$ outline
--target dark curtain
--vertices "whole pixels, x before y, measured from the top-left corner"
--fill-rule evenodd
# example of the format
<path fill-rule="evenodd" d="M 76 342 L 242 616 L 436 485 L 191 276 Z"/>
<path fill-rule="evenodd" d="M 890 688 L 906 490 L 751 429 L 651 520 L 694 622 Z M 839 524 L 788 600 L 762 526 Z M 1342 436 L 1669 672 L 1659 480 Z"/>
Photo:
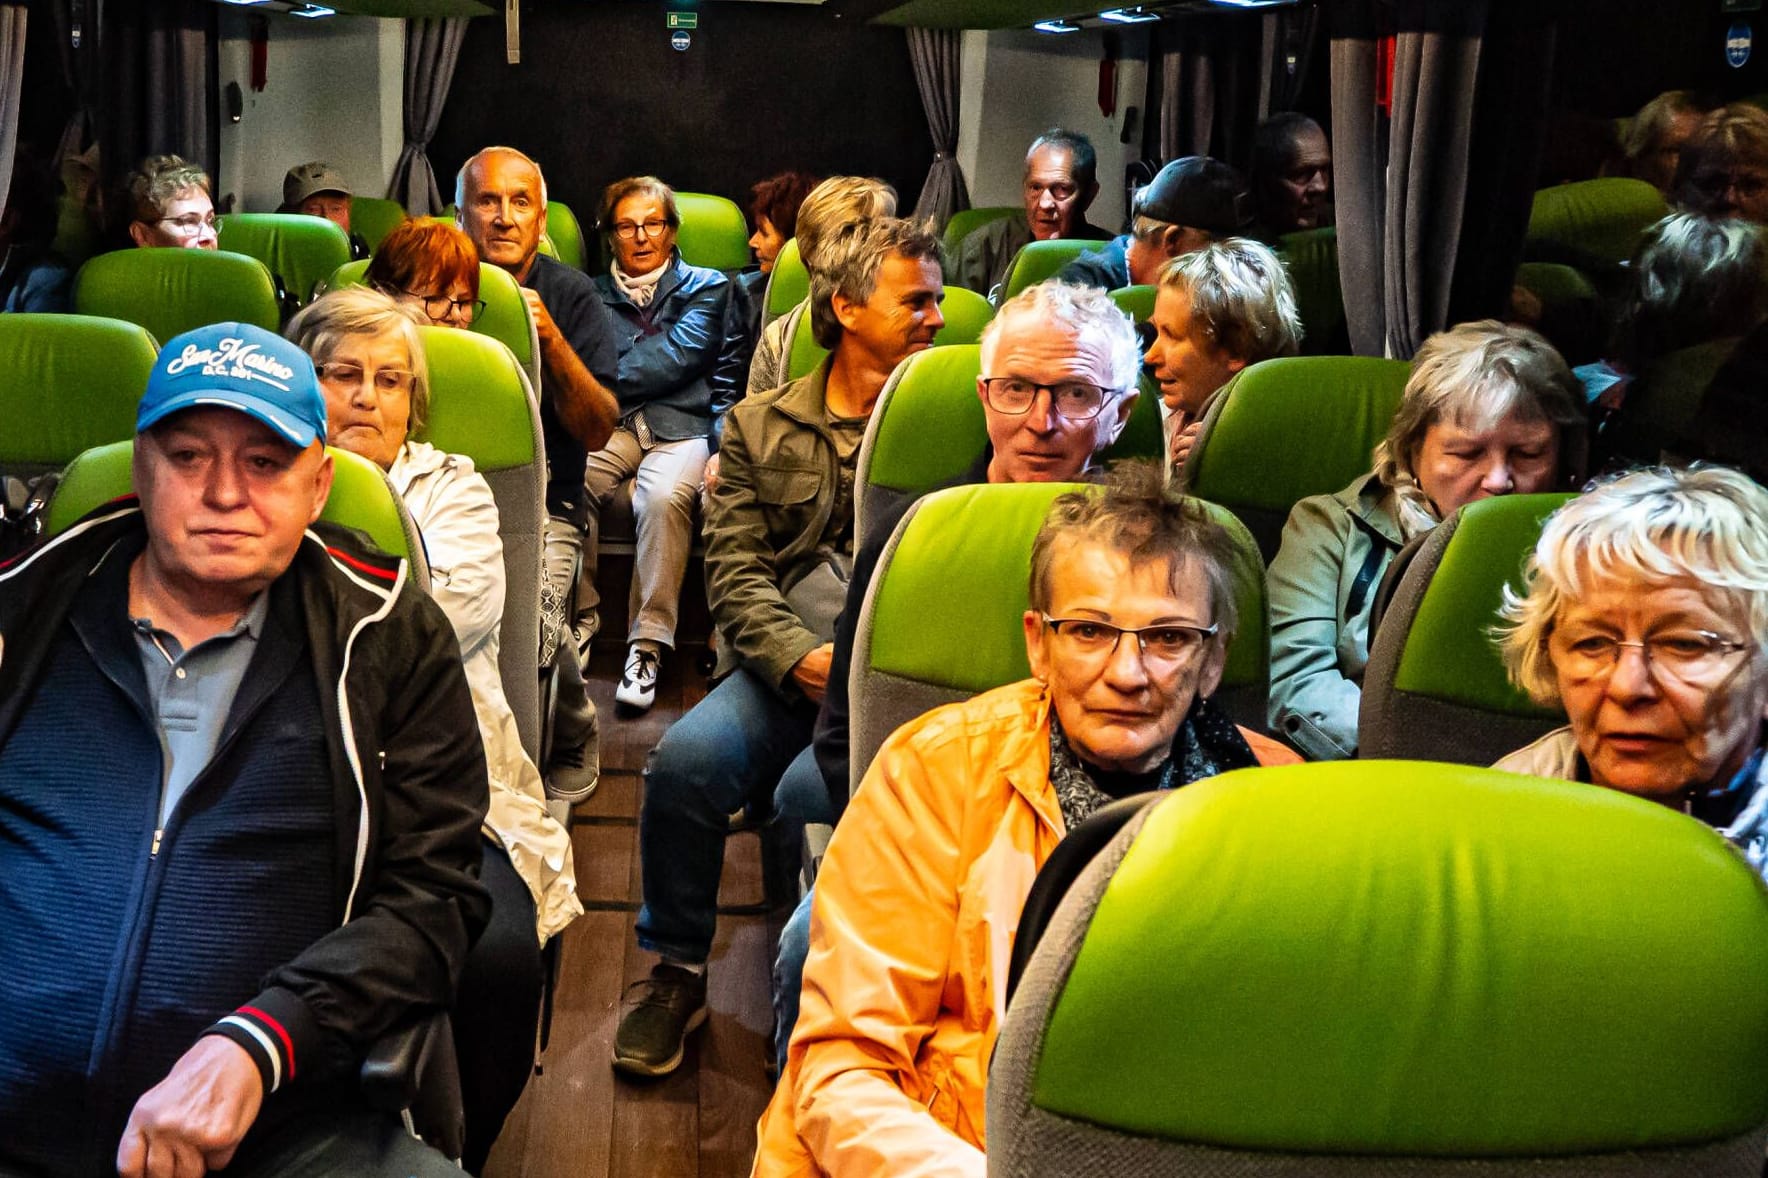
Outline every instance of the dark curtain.
<path fill-rule="evenodd" d="M 80 154 L 92 142 L 96 128 L 96 113 L 102 102 L 98 84 L 102 76 L 98 61 L 97 36 L 97 0 L 55 0 L 52 10 L 57 38 L 58 55 L 63 80 L 72 99 L 72 109 L 53 156 L 54 165 L 59 170 L 67 156 Z"/>
<path fill-rule="evenodd" d="M 1155 28 L 1150 60 L 1151 90 L 1157 77 L 1159 86 L 1149 105 L 1158 113 L 1145 148 L 1165 161 L 1191 155 L 1210 155 L 1244 169 L 1249 161 L 1252 137 L 1261 108 L 1260 87 L 1266 83 L 1262 23 L 1232 16 L 1203 16 L 1164 22 Z"/>
<path fill-rule="evenodd" d="M 1319 7 L 1310 4 L 1266 13 L 1263 18 L 1261 32 L 1260 120 L 1273 113 L 1296 109 L 1310 75 L 1322 22 Z"/>
<path fill-rule="evenodd" d="M 1487 0 L 1462 0 L 1454 5 L 1426 0 L 1401 0 L 1390 9 L 1367 0 L 1349 0 L 1335 11 L 1331 53 L 1335 172 L 1340 272 L 1352 345 L 1357 354 L 1410 357 L 1427 336 L 1465 318 L 1502 315 L 1521 248 L 1544 132 L 1553 38 L 1552 15 L 1523 18 Z M 1376 103 L 1379 39 L 1390 29 L 1395 35 L 1391 118 L 1384 118 Z"/>
<path fill-rule="evenodd" d="M 27 11 L 22 5 L 0 6 L 0 208 L 4 208 L 9 191 L 14 158 L 18 143 L 21 120 L 20 103 L 23 74 Z"/>
<path fill-rule="evenodd" d="M 914 211 L 915 219 L 943 226 L 955 212 L 969 208 L 970 202 L 963 174 L 955 157 L 959 128 L 961 31 L 949 29 L 910 28 L 906 30 L 916 82 L 936 153 Z"/>
<path fill-rule="evenodd" d="M 411 215 L 439 214 L 445 206 L 427 152 L 446 103 L 467 26 L 467 18 L 426 18 L 407 21 L 403 108 L 404 146 L 394 168 L 387 196 L 401 203 Z"/>
<path fill-rule="evenodd" d="M 218 80 L 216 54 L 218 8 L 205 0 L 164 0 L 151 4 L 131 4 L 116 0 L 87 0 L 83 6 L 89 15 L 96 9 L 103 100 L 96 113 L 103 172 L 110 179 L 124 174 L 146 155 L 175 153 L 201 165 L 213 177 L 218 171 Z"/>

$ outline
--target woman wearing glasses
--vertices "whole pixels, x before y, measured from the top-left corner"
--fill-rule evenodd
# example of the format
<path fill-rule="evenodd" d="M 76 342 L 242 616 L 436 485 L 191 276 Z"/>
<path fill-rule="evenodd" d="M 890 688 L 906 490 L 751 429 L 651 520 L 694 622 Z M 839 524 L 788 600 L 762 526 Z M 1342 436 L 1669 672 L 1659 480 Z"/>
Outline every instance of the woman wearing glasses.
<path fill-rule="evenodd" d="M 585 556 L 592 562 L 601 509 L 622 485 L 630 484 L 637 536 L 628 610 L 627 655 L 615 700 L 626 709 L 642 711 L 652 706 L 662 648 L 673 648 L 680 592 L 693 539 L 694 514 L 707 461 L 737 390 L 727 382 L 715 391 L 713 378 L 723 349 L 731 281 L 718 271 L 685 263 L 675 245 L 681 220 L 673 191 L 657 177 L 643 176 L 616 181 L 604 194 L 599 222 L 613 253 L 611 267 L 594 282 L 615 326 L 619 358 L 615 387 L 621 418 L 607 446 L 588 455 L 586 487 L 591 517 L 591 542 Z M 579 608 L 579 634 L 600 628 L 592 615 L 599 602 L 588 592 Z"/>
<path fill-rule="evenodd" d="M 1355 756 L 1362 676 L 1368 659 L 1370 610 L 1382 578 L 1396 552 L 1467 503 L 1490 496 L 1553 491 L 1582 478 L 1587 450 L 1582 390 L 1557 352 L 1535 332 L 1490 321 L 1464 324 L 1428 338 L 1418 352 L 1390 431 L 1374 453 L 1374 470 L 1335 494 L 1306 497 L 1293 508 L 1268 575 L 1271 618 L 1271 687 L 1268 716 L 1274 729 L 1312 760 Z"/>
<path fill-rule="evenodd" d="M 1547 523 L 1528 567 L 1523 595 L 1506 594 L 1503 652 L 1514 681 L 1541 704 L 1562 703 L 1570 723 L 1497 763 L 1502 770 L 1591 782 L 1675 807 L 1717 828 L 1742 849 L 1756 870 L 1768 873 L 1768 783 L 1764 775 L 1764 719 L 1768 712 L 1768 529 L 1768 492 L 1738 472 L 1721 468 L 1638 470 L 1601 485 L 1561 508 Z"/>
<path fill-rule="evenodd" d="M 130 218 L 126 233 L 136 247 L 193 248 L 218 249 L 218 231 L 209 178 L 201 168 L 175 155 L 150 156 L 123 182 Z"/>
<path fill-rule="evenodd" d="M 454 626 L 485 749 L 491 787 L 481 881 L 493 897 L 491 922 L 469 956 L 461 979 L 454 1027 L 467 1116 L 467 1169 L 477 1173 L 530 1071 L 541 989 L 540 944 L 583 911 L 577 899 L 569 836 L 547 813 L 541 776 L 521 746 L 517 724 L 501 685 L 497 656 L 506 588 L 497 508 L 488 484 L 465 456 L 447 453 L 411 437 L 422 430 L 429 405 L 427 368 L 415 309 L 366 286 L 327 293 L 297 315 L 285 333 L 313 358 L 328 408 L 328 441 L 380 465 L 422 533 L 431 574 L 430 592 Z"/>
<path fill-rule="evenodd" d="M 363 282 L 422 311 L 432 325 L 467 329 L 483 311 L 485 304 L 479 297 L 480 261 L 470 238 L 455 226 L 430 220 L 408 219 L 387 235 L 365 271 Z"/>

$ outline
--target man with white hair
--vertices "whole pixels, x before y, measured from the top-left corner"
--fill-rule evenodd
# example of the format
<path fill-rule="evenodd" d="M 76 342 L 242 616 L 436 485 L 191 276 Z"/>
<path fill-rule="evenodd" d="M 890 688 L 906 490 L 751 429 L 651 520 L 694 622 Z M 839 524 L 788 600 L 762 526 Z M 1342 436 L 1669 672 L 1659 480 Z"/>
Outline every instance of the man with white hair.
<path fill-rule="evenodd" d="M 1056 126 L 1037 138 L 1027 151 L 1022 193 L 1025 210 L 978 227 L 962 239 L 950 268 L 952 282 L 988 296 L 1003 285 L 1021 248 L 1034 241 L 1058 239 L 1108 240 L 1110 233 L 1086 221 L 1086 213 L 1099 192 L 1095 148 L 1085 136 Z"/>
<path fill-rule="evenodd" d="M 977 393 L 983 407 L 989 441 L 969 470 L 947 486 L 999 483 L 1068 482 L 1086 479 L 1125 428 L 1138 397 L 1139 345 L 1132 320 L 1101 290 L 1052 281 L 1030 287 L 1006 303 L 983 331 Z M 789 767 L 776 794 L 776 812 L 792 821 L 834 823 L 848 801 L 850 765 L 848 680 L 861 607 L 885 545 L 919 495 L 905 494 L 868 521 L 855 562 L 844 611 L 837 627 L 828 687 L 816 723 L 812 746 Z M 786 1044 L 797 1016 L 799 981 L 809 943 L 810 897 L 808 893 L 782 931 L 776 970 L 776 1054 L 783 1069 Z"/>

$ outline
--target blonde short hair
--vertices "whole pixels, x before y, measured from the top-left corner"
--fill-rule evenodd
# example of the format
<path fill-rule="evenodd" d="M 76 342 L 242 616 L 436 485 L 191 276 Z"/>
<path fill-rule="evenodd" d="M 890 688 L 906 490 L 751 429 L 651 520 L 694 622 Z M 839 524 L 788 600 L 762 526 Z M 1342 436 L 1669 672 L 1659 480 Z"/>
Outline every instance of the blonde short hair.
<path fill-rule="evenodd" d="M 1109 370 L 1105 382 L 1110 390 L 1120 393 L 1136 388 L 1143 356 L 1132 318 L 1115 303 L 1105 291 L 1094 287 L 1050 280 L 1030 286 L 1004 303 L 984 328 L 979 342 L 983 374 L 989 374 L 997 340 L 1008 319 L 1027 317 L 1049 327 L 1065 327 L 1079 339 L 1092 339 L 1105 348 Z"/>
<path fill-rule="evenodd" d="M 124 180 L 124 188 L 129 201 L 132 220 L 149 223 L 159 220 L 172 202 L 189 192 L 200 191 L 206 195 L 212 195 L 210 178 L 200 166 L 174 154 L 149 156 Z"/>
<path fill-rule="evenodd" d="M 288 324 L 283 335 L 309 355 L 318 369 L 331 360 L 347 336 L 394 336 L 405 346 L 413 376 L 408 434 L 419 434 L 428 420 L 429 400 L 427 361 L 419 326 L 429 322 L 418 310 L 382 292 L 363 285 L 330 291 L 303 308 Z"/>
<path fill-rule="evenodd" d="M 850 176 L 835 176 L 822 181 L 807 195 L 798 212 L 795 230 L 801 258 L 807 269 L 814 271 L 826 264 L 823 256 L 825 244 L 843 228 L 856 222 L 895 215 L 899 196 L 891 186 L 878 179 Z"/>
<path fill-rule="evenodd" d="M 1558 681 L 1546 643 L 1565 605 L 1583 599 L 1593 581 L 1620 580 L 1651 586 L 1688 579 L 1717 591 L 1739 620 L 1746 623 L 1759 660 L 1768 636 L 1768 492 L 1738 471 L 1716 467 L 1638 469 L 1600 484 L 1562 507 L 1548 520 L 1528 562 L 1520 595 L 1506 586 L 1500 624 L 1494 628 L 1511 680 L 1538 702 L 1549 705 L 1559 701 Z"/>
<path fill-rule="evenodd" d="M 1303 331 L 1291 282 L 1284 264 L 1269 247 L 1247 238 L 1227 238 L 1173 259 L 1160 270 L 1158 287 L 1185 292 L 1190 302 L 1192 318 L 1201 323 L 1207 335 L 1231 357 L 1247 364 L 1282 356 L 1294 355 L 1299 349 Z"/>

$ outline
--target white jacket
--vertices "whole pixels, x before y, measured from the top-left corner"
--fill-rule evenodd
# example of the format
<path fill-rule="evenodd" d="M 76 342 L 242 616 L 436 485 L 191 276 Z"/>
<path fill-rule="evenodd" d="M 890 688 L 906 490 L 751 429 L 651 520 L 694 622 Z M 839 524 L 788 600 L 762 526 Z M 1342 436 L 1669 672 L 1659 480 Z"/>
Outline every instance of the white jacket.
<path fill-rule="evenodd" d="M 422 442 L 407 441 L 387 474 L 421 532 L 431 573 L 431 593 L 456 631 L 485 749 L 491 787 L 485 831 L 502 845 L 535 899 L 538 936 L 543 943 L 584 911 L 577 898 L 570 835 L 547 811 L 542 777 L 522 747 L 516 719 L 504 693 L 499 670 L 499 637 L 506 592 L 498 513 L 491 489 L 466 456 L 448 453 Z"/>

